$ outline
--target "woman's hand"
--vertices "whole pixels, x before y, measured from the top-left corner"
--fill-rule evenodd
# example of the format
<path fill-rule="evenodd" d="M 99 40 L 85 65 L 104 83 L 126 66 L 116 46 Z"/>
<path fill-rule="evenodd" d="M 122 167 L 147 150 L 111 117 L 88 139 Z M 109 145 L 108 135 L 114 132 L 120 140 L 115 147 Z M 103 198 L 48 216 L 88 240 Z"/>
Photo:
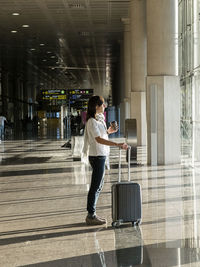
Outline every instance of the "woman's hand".
<path fill-rule="evenodd" d="M 127 150 L 128 148 L 128 144 L 124 143 L 118 143 L 118 146 L 122 149 L 123 149 Z"/>
<path fill-rule="evenodd" d="M 118 131 L 119 127 L 117 126 L 118 127 L 114 130 L 111 126 L 107 129 L 107 133 L 109 134 L 116 133 Z"/>

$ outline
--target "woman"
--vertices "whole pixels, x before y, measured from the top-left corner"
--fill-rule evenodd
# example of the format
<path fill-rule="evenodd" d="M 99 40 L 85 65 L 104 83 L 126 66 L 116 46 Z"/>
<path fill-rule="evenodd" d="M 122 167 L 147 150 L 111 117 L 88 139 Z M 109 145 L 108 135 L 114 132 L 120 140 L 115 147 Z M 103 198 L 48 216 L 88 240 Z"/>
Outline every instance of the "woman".
<path fill-rule="evenodd" d="M 91 183 L 88 195 L 87 202 L 87 208 L 88 214 L 86 218 L 86 225 L 98 225 L 105 224 L 106 220 L 96 215 L 96 206 L 101 189 L 102 190 L 104 179 L 104 175 L 106 158 L 109 154 L 109 146 L 117 146 L 123 149 L 127 149 L 127 144 L 123 143 L 116 143 L 108 140 L 108 135 L 117 132 L 117 130 L 112 129 L 112 127 L 107 128 L 104 119 L 104 112 L 105 106 L 103 97 L 98 96 L 94 96 L 89 99 L 88 106 L 85 131 L 84 146 L 83 152 L 86 153 L 87 148 L 89 144 L 89 161 L 92 168 L 92 172 Z"/>

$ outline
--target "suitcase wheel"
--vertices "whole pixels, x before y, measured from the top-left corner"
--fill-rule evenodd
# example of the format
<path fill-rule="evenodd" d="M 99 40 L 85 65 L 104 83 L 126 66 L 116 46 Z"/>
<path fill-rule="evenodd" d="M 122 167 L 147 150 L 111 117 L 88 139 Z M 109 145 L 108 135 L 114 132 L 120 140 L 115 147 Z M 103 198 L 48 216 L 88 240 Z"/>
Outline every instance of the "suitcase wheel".
<path fill-rule="evenodd" d="M 133 228 L 135 226 L 137 226 L 141 224 L 141 218 L 140 220 L 134 221 L 132 223 Z"/>
<path fill-rule="evenodd" d="M 112 223 L 112 227 L 119 227 L 121 224 L 121 222 L 117 221 L 113 222 Z"/>

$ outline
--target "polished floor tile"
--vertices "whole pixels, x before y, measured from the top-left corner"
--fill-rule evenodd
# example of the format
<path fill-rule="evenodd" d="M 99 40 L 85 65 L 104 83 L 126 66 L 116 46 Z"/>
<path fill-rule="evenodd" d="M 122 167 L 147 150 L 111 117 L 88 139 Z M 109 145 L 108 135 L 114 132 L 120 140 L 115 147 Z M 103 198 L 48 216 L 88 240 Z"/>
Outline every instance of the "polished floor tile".
<path fill-rule="evenodd" d="M 111 215 L 111 187 L 118 179 L 118 151 L 115 147 L 111 149 L 110 162 L 110 170 L 106 169 L 105 183 L 99 199 L 97 211 L 99 215 L 106 217 L 108 221 L 107 226 L 101 227 L 96 226 L 88 227 L 85 223 L 87 194 L 89 187 L 91 172 L 91 168 L 72 157 L 72 151 L 67 148 L 62 148 L 64 141 L 48 139 L 34 140 L 18 140 L 2 141 L 0 145 L 0 266 L 4 267 L 21 266 L 61 266 L 94 267 L 143 266 L 163 267 L 168 266 L 200 266 L 200 175 L 199 166 L 193 168 L 184 163 L 175 165 L 163 166 L 146 166 L 146 148 L 138 147 L 138 165 L 131 165 L 131 180 L 140 183 L 142 190 L 142 196 L 143 206 L 142 223 L 140 227 L 133 227 L 129 223 L 115 229 L 111 227 L 112 220 Z M 122 155 L 122 180 L 127 179 L 127 167 L 125 151 Z"/>

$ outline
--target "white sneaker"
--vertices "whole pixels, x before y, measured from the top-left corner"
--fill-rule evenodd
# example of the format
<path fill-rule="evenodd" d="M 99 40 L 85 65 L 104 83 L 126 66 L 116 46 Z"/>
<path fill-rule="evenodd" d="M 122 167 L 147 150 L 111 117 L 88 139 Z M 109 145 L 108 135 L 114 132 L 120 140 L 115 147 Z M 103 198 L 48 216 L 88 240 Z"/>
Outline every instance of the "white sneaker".
<path fill-rule="evenodd" d="M 89 225 L 102 225 L 107 223 L 106 219 L 101 218 L 95 215 L 96 216 L 92 217 L 87 216 L 86 219 L 86 224 Z"/>

